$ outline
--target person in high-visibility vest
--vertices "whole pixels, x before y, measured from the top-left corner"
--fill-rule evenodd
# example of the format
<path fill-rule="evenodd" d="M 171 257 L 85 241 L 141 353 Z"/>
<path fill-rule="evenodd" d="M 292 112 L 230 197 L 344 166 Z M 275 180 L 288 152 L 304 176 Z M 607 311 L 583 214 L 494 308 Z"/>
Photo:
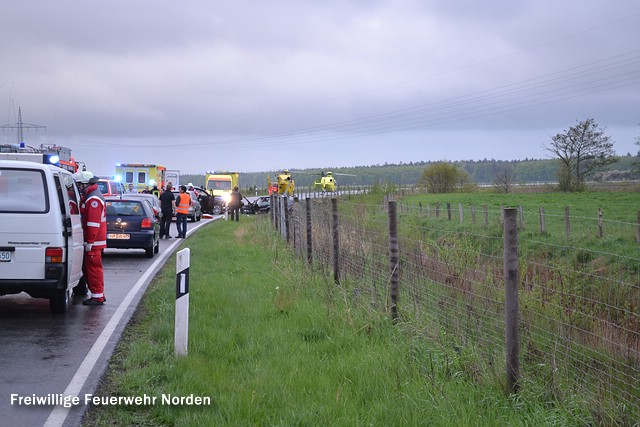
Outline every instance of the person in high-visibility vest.
<path fill-rule="evenodd" d="M 187 228 L 187 222 L 189 207 L 192 204 L 190 194 L 187 193 L 186 185 L 180 185 L 179 190 L 180 192 L 177 196 L 175 200 L 176 212 L 176 225 L 178 234 L 177 238 L 186 238 Z"/>

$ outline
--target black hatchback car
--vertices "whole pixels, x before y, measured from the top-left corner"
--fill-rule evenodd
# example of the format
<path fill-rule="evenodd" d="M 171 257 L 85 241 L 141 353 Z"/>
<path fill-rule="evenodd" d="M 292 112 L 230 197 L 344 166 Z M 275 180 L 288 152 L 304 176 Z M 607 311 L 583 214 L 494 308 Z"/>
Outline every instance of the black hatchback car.
<path fill-rule="evenodd" d="M 138 198 L 127 199 L 124 194 L 121 198 L 106 198 L 107 242 L 107 248 L 126 249 L 144 249 L 147 257 L 152 258 L 154 254 L 159 252 L 159 222 L 149 202 Z"/>

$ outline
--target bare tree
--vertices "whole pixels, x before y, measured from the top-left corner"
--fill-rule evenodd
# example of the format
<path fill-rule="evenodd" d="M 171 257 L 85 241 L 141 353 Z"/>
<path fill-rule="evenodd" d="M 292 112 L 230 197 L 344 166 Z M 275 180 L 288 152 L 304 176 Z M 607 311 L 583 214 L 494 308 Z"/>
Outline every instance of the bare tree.
<path fill-rule="evenodd" d="M 509 165 L 496 172 L 494 179 L 494 188 L 496 192 L 501 193 L 510 193 L 513 188 L 514 183 L 513 180 L 513 168 Z"/>
<path fill-rule="evenodd" d="M 584 190 L 585 178 L 590 174 L 601 169 L 608 164 L 617 161 L 610 137 L 604 134 L 604 129 L 599 128 L 593 119 L 588 119 L 552 137 L 551 143 L 542 147 L 555 155 L 560 161 L 558 172 L 559 186 L 561 191 L 580 191 Z"/>

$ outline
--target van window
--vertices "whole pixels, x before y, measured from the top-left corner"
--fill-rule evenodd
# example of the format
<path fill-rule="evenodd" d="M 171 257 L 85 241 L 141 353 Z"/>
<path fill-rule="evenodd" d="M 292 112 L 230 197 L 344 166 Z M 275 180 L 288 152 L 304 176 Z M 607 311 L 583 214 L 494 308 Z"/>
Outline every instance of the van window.
<path fill-rule="evenodd" d="M 125 172 L 125 176 L 124 181 L 127 183 L 134 183 L 133 178 L 133 172 L 129 171 L 127 172 Z"/>
<path fill-rule="evenodd" d="M 62 184 L 58 176 L 54 176 L 54 181 L 57 193 L 58 193 L 58 197 L 60 212 L 64 215 L 66 211 L 65 200 L 63 195 L 63 191 Z"/>
<path fill-rule="evenodd" d="M 29 169 L 0 168 L 0 213 L 47 213 L 49 210 L 49 199 L 46 184 L 44 171 Z"/>
<path fill-rule="evenodd" d="M 138 181 L 136 181 L 140 184 L 142 184 L 146 183 L 146 173 L 144 172 L 138 172 Z"/>

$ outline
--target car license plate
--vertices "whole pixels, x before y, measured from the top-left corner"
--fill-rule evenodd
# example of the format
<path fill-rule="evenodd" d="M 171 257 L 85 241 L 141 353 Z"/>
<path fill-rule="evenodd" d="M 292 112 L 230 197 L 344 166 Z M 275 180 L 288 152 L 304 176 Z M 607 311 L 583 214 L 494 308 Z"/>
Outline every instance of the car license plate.
<path fill-rule="evenodd" d="M 11 252 L 9 251 L 0 251 L 0 262 L 7 262 L 11 261 Z"/>
<path fill-rule="evenodd" d="M 130 239 L 130 234 L 121 234 L 109 233 L 107 236 L 108 239 L 119 240 L 125 240 Z"/>

